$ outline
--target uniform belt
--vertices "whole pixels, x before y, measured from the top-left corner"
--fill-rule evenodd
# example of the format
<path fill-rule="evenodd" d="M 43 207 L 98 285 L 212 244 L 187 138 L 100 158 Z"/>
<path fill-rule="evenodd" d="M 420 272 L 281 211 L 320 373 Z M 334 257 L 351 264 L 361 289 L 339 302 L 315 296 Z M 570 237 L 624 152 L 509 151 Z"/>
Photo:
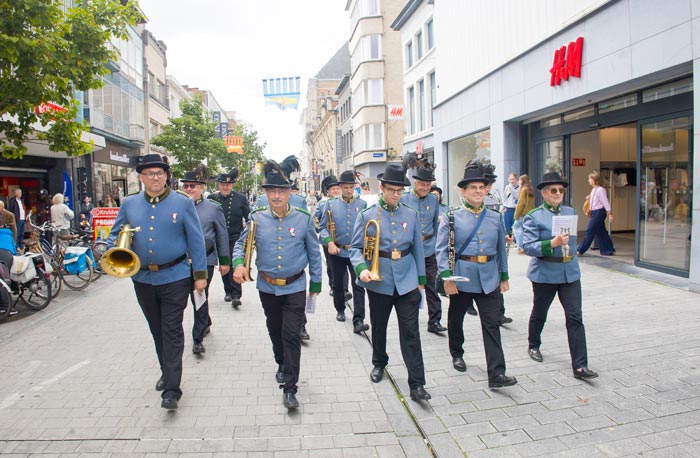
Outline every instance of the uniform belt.
<path fill-rule="evenodd" d="M 496 257 L 493 255 L 482 255 L 474 256 L 462 255 L 458 258 L 461 260 L 483 264 L 494 259 Z"/>
<path fill-rule="evenodd" d="M 427 235 L 423 234 L 422 237 L 422 239 L 423 241 L 432 239 L 434 237 L 434 233 L 432 234 Z"/>
<path fill-rule="evenodd" d="M 350 245 L 345 244 L 347 245 L 338 245 L 337 244 L 338 248 L 345 250 L 349 250 L 350 246 Z"/>
<path fill-rule="evenodd" d="M 549 256 L 545 256 L 547 257 L 538 257 L 538 259 L 546 262 L 555 263 L 567 263 L 571 261 L 574 257 L 573 256 L 555 257 Z"/>
<path fill-rule="evenodd" d="M 406 249 L 402 251 L 401 251 L 397 249 L 393 249 L 392 251 L 379 251 L 379 256 L 381 257 L 390 259 L 395 260 L 399 259 L 411 253 L 411 249 Z"/>
<path fill-rule="evenodd" d="M 180 263 L 188 257 L 184 253 L 183 255 L 172 261 L 161 265 L 149 264 L 147 266 L 143 266 L 140 270 L 156 272 L 167 269 Z"/>
<path fill-rule="evenodd" d="M 259 272 L 259 275 L 267 282 L 273 285 L 278 286 L 285 286 L 292 283 L 301 277 L 304 273 L 303 270 L 298 273 L 290 277 L 284 278 L 275 278 L 271 277 L 263 272 Z"/>

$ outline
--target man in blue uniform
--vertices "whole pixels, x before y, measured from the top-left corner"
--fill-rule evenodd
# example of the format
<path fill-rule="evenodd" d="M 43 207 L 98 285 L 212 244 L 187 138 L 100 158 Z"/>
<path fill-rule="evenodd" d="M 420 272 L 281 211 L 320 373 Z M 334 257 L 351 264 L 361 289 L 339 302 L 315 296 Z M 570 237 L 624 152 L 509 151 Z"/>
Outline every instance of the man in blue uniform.
<path fill-rule="evenodd" d="M 318 240 L 310 213 L 300 208 L 289 205 L 290 183 L 280 170 L 266 166 L 266 182 L 262 185 L 271 207 L 257 207 L 251 214 L 251 221 L 255 223 L 256 266 L 258 271 L 256 284 L 267 320 L 266 322 L 278 368 L 276 379 L 283 390 L 283 405 L 288 408 L 296 408 L 300 405 L 296 397 L 300 366 L 301 342 L 299 330 L 305 320 L 306 286 L 305 267 L 309 265 L 309 295 L 318 295 L 321 289 L 322 266 Z M 233 252 L 234 280 L 239 283 L 252 280 L 245 268 L 244 263 L 249 224 L 236 244 Z"/>
<path fill-rule="evenodd" d="M 568 183 L 556 172 L 545 174 L 537 187 L 541 191 L 544 201 L 543 205 L 532 210 L 523 218 L 523 237 L 522 246 L 526 254 L 532 257 L 528 268 L 527 277 L 532 282 L 533 292 L 533 307 L 529 322 L 528 345 L 528 354 L 534 361 L 543 362 L 543 357 L 540 351 L 541 335 L 546 321 L 548 310 L 556 294 L 564 309 L 567 333 L 572 365 L 573 376 L 578 379 L 590 379 L 598 377 L 597 373 L 588 368 L 586 336 L 582 316 L 582 298 L 579 266 L 576 251 L 576 239 L 575 226 L 573 231 L 553 234 L 553 220 L 555 216 L 572 216 L 576 214 L 573 208 L 562 204 Z"/>
<path fill-rule="evenodd" d="M 317 204 L 314 214 L 314 220 L 318 226 L 319 236 L 321 227 L 320 222 L 329 200 L 341 196 L 341 190 L 337 178 L 333 175 L 329 175 L 321 181 L 322 192 L 324 196 Z M 333 275 L 332 264 L 329 259 L 328 249 L 326 245 L 322 245 L 323 247 L 324 257 L 326 261 L 326 273 L 327 273 L 330 295 L 333 296 Z M 344 297 L 347 302 L 352 296 L 347 291 L 347 277 L 344 273 Z"/>
<path fill-rule="evenodd" d="M 491 179 L 484 176 L 483 168 L 476 164 L 469 164 L 465 170 L 464 177 L 459 183 L 463 204 L 459 209 L 449 211 L 446 218 L 441 218 L 436 248 L 438 267 L 444 282 L 445 292 L 451 297 L 448 312 L 448 328 L 449 348 L 455 369 L 462 372 L 466 371 L 463 346 L 464 342 L 463 323 L 467 305 L 474 301 L 478 307 L 487 364 L 489 387 L 494 388 L 515 385 L 517 380 L 506 375 L 505 359 L 502 348 L 499 321 L 500 307 L 499 294 L 509 290 L 507 258 L 505 246 L 505 229 L 499 211 L 489 209 L 484 205 L 485 189 Z M 457 282 L 445 279 L 454 276 L 467 277 L 470 281 Z M 452 230 L 454 243 L 449 243 Z"/>
<path fill-rule="evenodd" d="M 349 250 L 355 224 L 358 214 L 368 206 L 363 200 L 354 197 L 355 173 L 350 170 L 341 173 L 338 183 L 341 190 L 341 196 L 328 201 L 322 213 L 320 223 L 320 233 L 321 239 L 329 254 L 328 259 L 332 265 L 331 269 L 334 276 L 333 291 L 334 305 L 337 312 L 336 319 L 341 322 L 345 322 L 345 302 L 346 272 L 349 272 L 353 289 L 353 331 L 358 334 L 369 329 L 369 326 L 364 323 L 365 315 L 365 297 L 364 289 L 356 283 L 356 276 L 351 264 Z"/>
<path fill-rule="evenodd" d="M 268 163 L 273 163 L 281 169 L 284 175 L 291 184 L 292 180 L 292 174 L 300 170 L 300 165 L 297 158 L 292 155 L 284 159 L 281 163 L 277 164 L 275 161 L 269 160 Z M 308 211 L 308 208 L 305 199 L 298 194 L 292 192 L 289 200 L 289 204 L 294 207 L 298 207 Z M 256 203 L 256 207 L 267 206 L 269 205 L 268 197 L 264 192 Z"/>
<path fill-rule="evenodd" d="M 369 377 L 375 383 L 381 382 L 388 359 L 386 348 L 386 332 L 391 309 L 395 308 L 398 321 L 401 352 L 408 371 L 408 382 L 411 400 L 427 400 L 432 398 L 424 388 L 425 378 L 418 319 L 422 297 L 419 288 L 423 288 L 426 282 L 421 228 L 416 211 L 399 202 L 405 186 L 410 185 L 401 166 L 389 165 L 379 177 L 382 196 L 378 203 L 364 210 L 356 220 L 350 251 L 350 258 L 358 278 L 357 283 L 366 289 L 369 299 L 373 353 L 372 360 L 374 366 Z M 363 248 L 367 243 L 375 252 L 368 260 Z M 377 258 L 378 272 L 371 271 L 375 254 Z M 375 221 L 379 229 L 370 223 L 365 235 L 365 226 L 368 221 Z M 376 238 L 379 234 L 377 247 L 370 238 Z"/>
<path fill-rule="evenodd" d="M 145 190 L 124 198 L 107 243 L 111 248 L 123 225 L 128 224 L 141 230 L 133 233 L 131 248 L 140 260 L 141 268 L 132 278 L 137 299 L 149 326 L 154 342 L 162 374 L 156 385 L 156 390 L 163 390 L 161 407 L 171 410 L 177 409 L 178 401 L 181 396 L 182 358 L 184 347 L 183 315 L 192 287 L 194 277 L 194 288 L 203 293 L 207 284 L 207 267 L 205 243 L 193 200 L 186 195 L 172 191 L 166 184 L 166 177 L 169 167 L 158 154 L 149 154 L 142 157 L 136 168 Z"/>
<path fill-rule="evenodd" d="M 203 343 L 204 338 L 212 324 L 208 307 L 208 292 L 215 265 L 219 264 L 222 278 L 229 277 L 230 263 L 230 257 L 228 233 L 224 213 L 220 204 L 213 200 L 203 199 L 202 195 L 206 185 L 206 177 L 201 169 L 185 173 L 182 186 L 184 190 L 194 201 L 205 241 L 207 260 L 207 285 L 205 289 L 207 300 L 198 310 L 195 305 L 194 294 L 192 298 L 194 317 L 194 322 L 192 331 L 193 341 L 193 354 L 203 354 L 206 350 Z"/>
<path fill-rule="evenodd" d="M 232 248 L 242 232 L 244 221 L 248 221 L 248 217 L 250 212 L 248 201 L 244 195 L 232 189 L 238 177 L 238 169 L 234 168 L 228 174 L 224 173 L 220 174 L 217 179 L 218 187 L 219 191 L 211 194 L 208 198 L 220 204 L 223 211 L 228 234 L 228 247 Z M 231 275 L 222 271 L 221 274 L 225 294 L 224 301 L 231 302 L 235 309 L 241 305 L 242 290 L 240 285 L 232 281 Z M 230 251 L 228 254 L 230 259 Z"/>
<path fill-rule="evenodd" d="M 433 174 L 434 167 L 426 160 L 422 160 L 418 165 L 413 176 L 413 190 L 402 195 L 401 202 L 417 211 L 421 229 L 427 282 L 425 288 L 428 311 L 428 332 L 440 334 L 448 330 L 440 324 L 442 313 L 441 301 L 435 289 L 435 283 L 437 272 L 437 266 L 435 254 L 436 237 L 439 221 L 440 208 L 438 198 L 430 192 L 431 183 L 436 180 Z"/>

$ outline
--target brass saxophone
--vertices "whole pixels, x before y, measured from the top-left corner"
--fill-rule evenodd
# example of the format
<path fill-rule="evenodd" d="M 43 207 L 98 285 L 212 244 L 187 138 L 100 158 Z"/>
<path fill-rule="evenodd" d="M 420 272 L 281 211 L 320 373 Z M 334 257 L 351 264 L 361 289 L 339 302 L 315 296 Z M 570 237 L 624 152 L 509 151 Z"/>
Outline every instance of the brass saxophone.
<path fill-rule="evenodd" d="M 245 243 L 244 265 L 247 275 L 252 279 L 251 273 L 252 261 L 252 256 L 255 249 L 256 222 L 251 218 L 248 224 L 248 230 L 247 237 Z"/>
<path fill-rule="evenodd" d="M 377 219 L 367 221 L 364 227 L 364 235 L 363 254 L 364 258 L 371 262 L 370 269 L 370 273 L 373 277 L 372 281 L 382 281 L 379 270 L 379 258 L 380 236 L 381 235 L 380 228 L 380 210 L 378 207 L 378 212 Z M 375 226 L 376 231 L 374 236 L 370 236 L 367 229 L 371 226 Z"/>
<path fill-rule="evenodd" d="M 334 219 L 332 210 L 330 208 L 325 211 L 326 217 L 326 227 L 330 234 L 333 243 L 337 242 L 336 241 L 335 237 L 336 227 Z"/>

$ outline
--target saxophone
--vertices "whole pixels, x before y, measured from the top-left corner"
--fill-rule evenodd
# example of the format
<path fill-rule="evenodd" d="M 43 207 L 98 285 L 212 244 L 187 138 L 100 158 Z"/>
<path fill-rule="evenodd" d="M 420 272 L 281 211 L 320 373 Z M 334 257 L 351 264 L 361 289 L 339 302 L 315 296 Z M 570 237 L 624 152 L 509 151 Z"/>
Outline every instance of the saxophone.
<path fill-rule="evenodd" d="M 367 221 L 364 227 L 364 237 L 363 254 L 364 258 L 371 262 L 370 269 L 370 273 L 373 277 L 373 281 L 382 281 L 379 270 L 379 258 L 380 236 L 381 235 L 380 228 L 380 214 L 381 210 L 378 206 L 378 212 L 377 219 Z M 370 226 L 374 226 L 376 230 L 374 236 L 369 236 L 368 229 Z"/>
<path fill-rule="evenodd" d="M 326 222 L 326 227 L 330 234 L 333 243 L 337 242 L 336 241 L 335 237 L 336 227 L 334 220 L 332 209 L 328 208 L 325 213 L 327 221 Z"/>
<path fill-rule="evenodd" d="M 244 265 L 247 275 L 252 279 L 251 274 L 252 260 L 252 256 L 255 249 L 256 224 L 255 220 L 251 218 L 249 222 L 247 237 L 245 243 Z"/>

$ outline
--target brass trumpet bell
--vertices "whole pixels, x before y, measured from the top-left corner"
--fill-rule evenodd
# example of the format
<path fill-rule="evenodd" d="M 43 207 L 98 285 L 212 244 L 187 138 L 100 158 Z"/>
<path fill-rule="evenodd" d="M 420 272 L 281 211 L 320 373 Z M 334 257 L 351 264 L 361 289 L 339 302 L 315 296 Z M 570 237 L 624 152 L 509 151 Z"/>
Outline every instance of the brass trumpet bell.
<path fill-rule="evenodd" d="M 118 236 L 117 242 L 114 248 L 109 249 L 101 258 L 100 262 L 103 272 L 115 277 L 122 278 L 130 277 L 134 275 L 140 270 L 141 264 L 139 259 L 135 252 L 130 249 L 134 232 L 139 232 L 141 227 L 133 228 L 127 224 L 122 227 Z"/>

